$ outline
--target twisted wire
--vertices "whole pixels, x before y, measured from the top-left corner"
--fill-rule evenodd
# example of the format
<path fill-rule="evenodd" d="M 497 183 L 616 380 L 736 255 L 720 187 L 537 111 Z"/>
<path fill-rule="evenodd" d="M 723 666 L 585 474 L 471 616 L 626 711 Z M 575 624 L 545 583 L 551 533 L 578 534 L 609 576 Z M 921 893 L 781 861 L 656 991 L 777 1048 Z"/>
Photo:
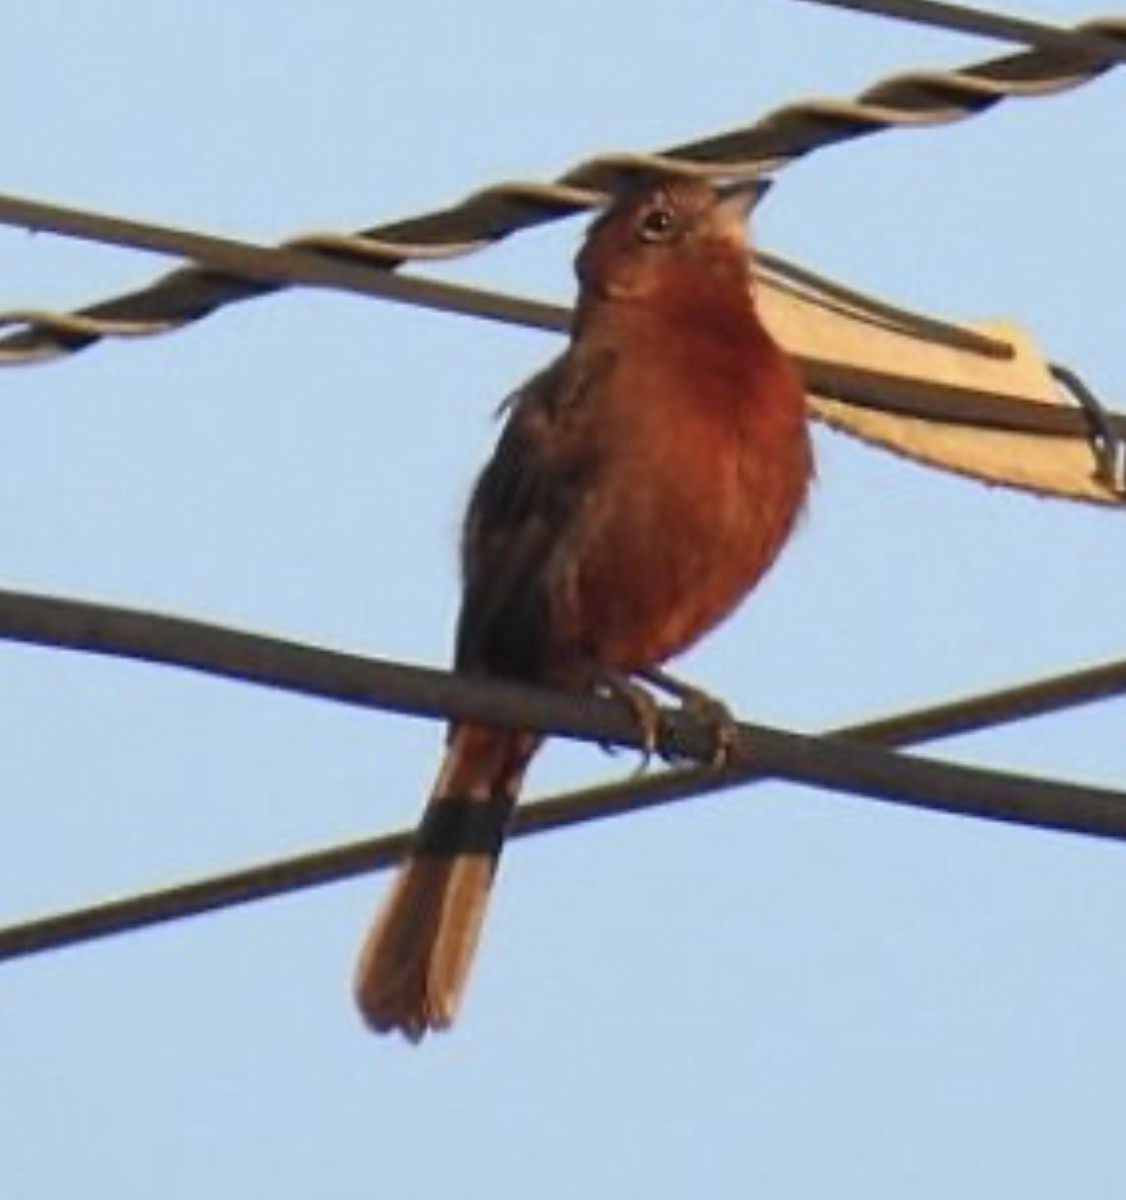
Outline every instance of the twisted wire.
<path fill-rule="evenodd" d="M 1126 48 L 1126 18 L 1104 17 L 1074 26 L 1075 48 L 1038 48 L 944 72 L 916 71 L 888 77 L 851 99 L 814 99 L 782 107 L 748 126 L 652 154 L 608 153 L 579 164 L 551 183 L 522 181 L 504 183 L 475 192 L 454 206 L 364 230 L 355 235 L 307 234 L 282 244 L 282 251 L 386 273 L 409 261 L 430 261 L 477 252 L 518 231 L 587 210 L 634 178 L 658 174 L 742 177 L 776 171 L 817 150 L 890 129 L 930 127 L 967 119 L 1007 99 L 1051 96 L 1092 81 L 1122 61 Z M 0 340 L 0 358 L 7 363 L 38 362 L 74 353 L 106 337 L 141 336 L 179 329 L 226 306 L 278 290 L 289 283 L 248 278 L 207 267 L 187 267 L 164 276 L 143 289 L 92 304 L 71 315 L 26 311 L 0 315 L 0 325 L 12 330 Z M 34 220 L 18 219 L 11 223 L 37 228 Z"/>
<path fill-rule="evenodd" d="M 194 257 L 205 266 L 176 272 L 168 280 L 203 279 L 208 286 L 224 286 L 233 279 L 260 292 L 296 285 L 329 288 L 550 331 L 565 331 L 571 322 L 568 308 L 508 294 L 387 271 L 372 271 L 352 261 L 331 259 L 300 249 L 267 247 L 201 233 L 0 195 L 0 221 L 20 219 L 60 234 L 176 256 Z M 1079 402 L 1079 408 L 1055 406 L 924 379 L 908 380 L 863 367 L 801 355 L 797 356 L 810 389 L 848 404 L 929 420 L 1047 436 L 1089 437 L 1099 476 L 1117 496 L 1124 494 L 1121 461 L 1126 438 L 1126 417 L 1107 410 L 1071 369 L 1054 367 L 1065 394 Z M 868 320 L 937 343 L 995 359 L 1012 356 L 1009 342 L 894 306 L 773 255 L 757 255 L 763 285 L 797 294 L 823 307 L 863 314 Z M 61 338 L 76 341 L 98 337 L 98 322 L 86 315 L 24 313 L 6 316 L 41 319 Z M 167 319 L 150 327 L 109 322 L 119 336 L 140 337 L 172 327 Z M 0 339 L 0 361 L 29 361 L 26 350 L 8 350 Z"/>
<path fill-rule="evenodd" d="M 495 291 L 382 270 L 373 271 L 357 260 L 372 253 L 364 239 L 350 235 L 311 235 L 274 247 L 9 195 L 0 194 L 0 223 L 22 224 L 69 238 L 191 259 L 206 269 L 265 285 L 321 287 L 560 333 L 570 326 L 568 308 Z M 755 250 L 752 267 L 768 285 L 825 307 L 860 314 L 882 326 L 928 339 L 934 343 L 996 359 L 1011 359 L 1014 351 L 1009 341 L 897 306 L 767 251 Z M 53 328 L 59 335 L 96 336 L 101 328 L 121 337 L 139 337 L 167 331 L 175 322 L 136 323 L 95 320 L 86 315 L 11 309 L 0 314 L 0 326 L 39 324 Z M 348 260 L 307 252 L 330 245 L 355 245 L 361 251 Z M 19 349 L 7 353 L 0 341 L 0 364 L 27 361 Z M 374 257 L 386 261 L 379 250 Z"/>

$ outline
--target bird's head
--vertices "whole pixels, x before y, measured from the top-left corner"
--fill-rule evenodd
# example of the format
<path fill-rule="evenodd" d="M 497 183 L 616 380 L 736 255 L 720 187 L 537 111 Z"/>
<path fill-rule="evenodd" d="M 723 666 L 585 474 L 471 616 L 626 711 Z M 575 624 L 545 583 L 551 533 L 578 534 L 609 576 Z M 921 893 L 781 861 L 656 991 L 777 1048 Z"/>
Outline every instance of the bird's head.
<path fill-rule="evenodd" d="M 746 290 L 748 274 L 748 214 L 768 186 L 764 179 L 719 186 L 703 180 L 677 177 L 635 188 L 619 196 L 592 224 L 575 263 L 584 299 L 646 303 L 676 289 L 696 291 L 702 288 L 737 285 Z"/>

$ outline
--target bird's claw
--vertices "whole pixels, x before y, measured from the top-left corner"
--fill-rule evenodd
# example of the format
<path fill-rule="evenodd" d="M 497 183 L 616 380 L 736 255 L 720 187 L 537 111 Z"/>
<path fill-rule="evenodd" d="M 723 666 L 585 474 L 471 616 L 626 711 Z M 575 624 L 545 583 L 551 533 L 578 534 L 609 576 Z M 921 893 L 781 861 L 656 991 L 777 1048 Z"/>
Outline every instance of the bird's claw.
<path fill-rule="evenodd" d="M 657 670 L 651 670 L 644 673 L 644 678 L 675 697 L 679 702 L 681 710 L 702 726 L 708 729 L 713 739 L 713 749 L 709 764 L 714 770 L 722 770 L 730 765 L 738 739 L 739 730 L 738 723 L 729 708 L 724 702 L 702 690 Z"/>
<path fill-rule="evenodd" d="M 661 751 L 663 728 L 663 719 L 659 705 L 650 692 L 624 675 L 614 672 L 604 672 L 602 680 L 607 692 L 626 707 L 641 735 L 640 761 L 633 774 L 638 777 L 647 771 L 655 755 Z"/>
<path fill-rule="evenodd" d="M 738 724 L 730 710 L 723 702 L 705 692 L 693 690 L 682 699 L 682 709 L 696 721 L 708 728 L 713 738 L 713 749 L 709 765 L 716 770 L 722 770 L 729 766 L 738 737 Z"/>

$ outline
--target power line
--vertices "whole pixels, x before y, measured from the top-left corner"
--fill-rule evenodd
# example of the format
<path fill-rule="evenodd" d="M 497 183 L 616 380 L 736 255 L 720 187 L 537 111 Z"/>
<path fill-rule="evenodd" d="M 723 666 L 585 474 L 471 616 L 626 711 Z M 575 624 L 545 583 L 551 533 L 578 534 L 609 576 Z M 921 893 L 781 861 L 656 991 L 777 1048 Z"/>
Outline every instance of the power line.
<path fill-rule="evenodd" d="M 480 250 L 520 230 L 586 210 L 620 186 L 624 179 L 655 172 L 745 176 L 779 169 L 816 150 L 894 128 L 925 128 L 969 118 L 1007 99 L 1053 95 L 1091 81 L 1116 65 L 1126 44 L 1126 19 L 1109 17 L 1079 25 L 1076 30 L 1109 41 L 1108 52 L 1093 59 L 1086 49 L 1069 54 L 1037 49 L 944 72 L 908 72 L 884 79 L 851 100 L 822 99 L 787 105 L 744 127 L 652 154 L 607 154 L 582 162 L 552 183 L 516 182 L 485 188 L 451 207 L 364 230 L 355 236 L 331 235 L 309 236 L 289 242 L 283 249 L 375 264 L 387 272 L 412 259 L 456 256 Z M 9 363 L 38 361 L 75 352 L 105 337 L 166 332 L 202 318 L 227 305 L 273 292 L 281 284 L 218 273 L 212 269 L 187 268 L 166 276 L 140 290 L 79 309 L 77 324 L 60 314 L 28 313 L 0 314 L 0 322 L 19 327 L 0 340 L 0 356 Z M 290 260 L 293 272 L 313 265 Z M 370 290 L 357 280 L 356 291 Z"/>
<path fill-rule="evenodd" d="M 206 270 L 277 288 L 293 286 L 323 287 L 452 313 L 495 320 L 548 331 L 563 332 L 570 326 L 570 309 L 496 291 L 389 273 L 386 254 L 372 254 L 364 238 L 310 234 L 274 248 L 191 230 L 0 193 L 0 222 L 103 245 L 110 245 L 191 260 Z M 1012 357 L 1012 346 L 996 338 L 892 305 L 772 254 L 757 251 L 755 258 L 768 279 L 778 279 L 810 296 L 834 299 L 950 346 L 1001 358 Z M 76 314 L 9 311 L 0 315 L 0 325 L 37 324 L 50 327 L 61 337 L 85 338 L 103 330 L 119 337 L 154 335 L 175 327 L 183 312 L 160 322 L 151 319 L 100 321 Z M 18 351 L 6 355 L 0 348 L 0 361 L 25 362 L 27 356 Z"/>
<path fill-rule="evenodd" d="M 204 623 L 105 605 L 4 591 L 0 593 L 0 639 L 187 668 L 216 677 L 412 716 L 468 721 L 505 728 L 520 728 L 564 738 L 640 748 L 643 735 L 623 705 L 597 697 L 565 694 L 344 653 Z M 733 762 L 748 762 L 778 778 L 929 809 L 1108 836 L 1126 836 L 1126 793 L 908 757 L 836 738 L 818 738 L 759 725 L 740 725 L 733 745 Z M 674 757 L 707 761 L 715 751 L 711 730 L 682 713 L 669 713 L 663 746 Z"/>
<path fill-rule="evenodd" d="M 0 194 L 0 222 L 22 223 L 68 236 L 194 259 L 205 268 L 194 273 L 222 288 L 233 278 L 261 290 L 297 285 L 331 288 L 559 333 L 570 327 L 570 309 L 516 296 L 387 272 L 366 263 L 329 257 L 311 250 L 261 246 L 207 234 Z M 1072 370 L 1059 368 L 1089 408 L 1093 404 L 1097 429 L 1084 409 L 1057 407 L 934 381 L 916 380 L 798 354 L 809 389 L 854 405 L 935 421 L 956 422 L 975 427 L 1066 437 L 1098 437 L 1100 452 L 1111 453 L 1126 437 L 1126 416 L 1106 411 Z M 888 305 L 774 255 L 766 257 L 765 286 L 798 286 L 813 304 L 823 292 L 826 304 L 842 299 L 915 335 L 994 357 L 1013 354 L 1009 344 Z M 21 314 L 54 330 L 58 337 L 79 340 L 98 335 L 99 324 L 87 317 L 57 314 Z M 149 321 L 125 322 L 113 321 L 116 336 L 142 336 L 159 331 Z M 0 340 L 0 362 L 6 353 Z"/>
<path fill-rule="evenodd" d="M 350 879 L 395 864 L 410 844 L 411 831 L 399 832 L 263 864 L 230 873 L 60 913 L 0 929 L 0 961 L 19 958 Z M 963 735 L 1126 693 L 1126 660 L 834 730 L 828 735 L 884 746 L 903 746 Z M 521 806 L 516 813 L 512 837 L 522 837 L 629 814 L 714 792 L 753 784 L 769 778 L 765 772 L 752 765 L 720 772 L 702 768 L 683 768 L 572 793 Z"/>
<path fill-rule="evenodd" d="M 1117 44 L 1097 31 L 1081 25 L 1073 29 L 1066 29 L 1011 15 L 932 0 L 806 0 L 806 2 L 922 24 L 955 32 L 1019 43 L 1045 51 L 1057 51 L 1065 54 L 1088 53 L 1095 59 L 1104 58 L 1126 61 L 1126 47 Z"/>
<path fill-rule="evenodd" d="M 192 260 L 200 267 L 164 278 L 185 285 L 175 290 L 163 315 L 105 316 L 11 311 L 0 315 L 0 327 L 21 324 L 50 329 L 58 339 L 76 344 L 100 336 L 135 337 L 168 332 L 195 318 L 206 301 L 195 285 L 222 291 L 236 280 L 244 299 L 296 285 L 337 290 L 454 313 L 555 330 L 568 327 L 569 314 L 566 309 L 500 293 L 375 269 L 373 257 L 353 254 L 351 260 L 306 248 L 312 239 L 278 247 L 267 247 L 209 234 L 0 194 L 0 222 L 68 237 Z M 28 350 L 4 349 L 18 338 L 0 339 L 0 362 L 28 362 Z"/>

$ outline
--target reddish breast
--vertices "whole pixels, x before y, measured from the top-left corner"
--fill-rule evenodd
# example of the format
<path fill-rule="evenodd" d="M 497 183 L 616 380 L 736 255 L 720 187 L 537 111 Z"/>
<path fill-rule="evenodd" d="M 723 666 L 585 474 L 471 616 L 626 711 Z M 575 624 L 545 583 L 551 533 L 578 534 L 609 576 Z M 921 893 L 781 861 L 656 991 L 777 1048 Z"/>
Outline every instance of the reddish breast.
<path fill-rule="evenodd" d="M 574 547 L 572 586 L 566 590 L 569 611 L 560 616 L 575 642 L 600 662 L 627 671 L 654 665 L 681 651 L 727 615 L 756 584 L 777 556 L 803 506 L 812 470 L 803 388 L 792 363 L 774 344 L 747 303 L 716 308 L 714 285 L 698 305 L 682 291 L 674 311 L 652 304 L 626 318 L 617 317 L 616 344 L 625 347 L 601 405 L 604 486 L 583 543 Z"/>

